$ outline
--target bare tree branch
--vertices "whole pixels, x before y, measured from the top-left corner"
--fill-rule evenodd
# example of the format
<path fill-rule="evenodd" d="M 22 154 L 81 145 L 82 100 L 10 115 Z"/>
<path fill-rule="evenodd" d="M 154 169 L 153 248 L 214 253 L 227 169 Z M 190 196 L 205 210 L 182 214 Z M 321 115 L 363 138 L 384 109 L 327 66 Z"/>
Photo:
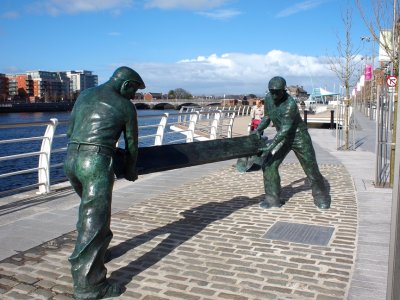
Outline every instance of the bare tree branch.
<path fill-rule="evenodd" d="M 342 13 L 342 21 L 345 26 L 345 31 L 344 38 L 342 38 L 337 34 L 338 43 L 337 44 L 337 55 L 328 55 L 329 69 L 334 72 L 342 84 L 345 88 L 345 95 L 348 99 L 350 95 L 350 87 L 354 86 L 357 79 L 355 75 L 358 69 L 359 63 L 359 49 L 355 49 L 352 43 L 351 37 L 352 17 L 352 12 L 350 8 L 347 8 L 345 12 Z"/>
<path fill-rule="evenodd" d="M 385 0 L 371 0 L 372 12 L 366 12 L 362 3 L 362 0 L 355 0 L 362 19 L 364 22 L 374 41 L 384 50 L 392 63 L 397 67 L 398 54 L 397 56 L 399 31 L 398 21 L 399 17 L 399 1 Z M 389 31 L 390 34 L 381 34 Z"/>

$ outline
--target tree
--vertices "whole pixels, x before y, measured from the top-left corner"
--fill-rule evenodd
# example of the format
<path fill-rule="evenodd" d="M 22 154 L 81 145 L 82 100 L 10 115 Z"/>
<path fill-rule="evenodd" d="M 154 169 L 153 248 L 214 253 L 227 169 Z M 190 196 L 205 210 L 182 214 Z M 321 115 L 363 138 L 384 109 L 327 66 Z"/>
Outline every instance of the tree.
<path fill-rule="evenodd" d="M 176 97 L 174 90 L 170 90 L 168 93 L 168 99 L 175 99 Z"/>
<path fill-rule="evenodd" d="M 329 69 L 334 72 L 342 84 L 345 88 L 345 97 L 349 99 L 350 97 L 350 87 L 354 86 L 358 78 L 356 77 L 359 64 L 359 60 L 358 57 L 359 53 L 359 49 L 354 47 L 351 38 L 352 16 L 352 12 L 350 8 L 346 8 L 348 9 L 342 14 L 342 21 L 345 27 L 344 39 L 337 34 L 338 43 L 337 44 L 337 55 L 333 55 L 328 56 L 329 65 Z"/>
<path fill-rule="evenodd" d="M 345 30 L 344 39 L 341 39 L 338 34 L 337 55 L 332 56 L 328 56 L 329 63 L 329 67 L 336 75 L 345 89 L 345 97 L 344 128 L 345 132 L 344 137 L 345 141 L 345 150 L 349 149 L 349 118 L 350 91 L 350 87 L 354 86 L 357 80 L 356 75 L 360 61 L 357 58 L 359 53 L 359 49 L 356 49 L 352 43 L 351 37 L 352 17 L 352 12 L 350 8 L 345 9 L 347 10 L 342 15 L 342 20 Z"/>
<path fill-rule="evenodd" d="M 189 92 L 182 88 L 176 88 L 173 92 L 175 96 L 175 98 L 180 99 L 191 99 L 193 97 Z"/>
<path fill-rule="evenodd" d="M 366 12 L 360 0 L 355 0 L 361 16 L 365 24 L 373 39 L 381 48 L 385 50 L 390 62 L 391 62 L 396 69 L 398 65 L 398 57 L 397 53 L 398 45 L 398 39 L 399 35 L 398 16 L 400 5 L 399 1 L 381 0 L 371 0 L 372 12 Z"/>

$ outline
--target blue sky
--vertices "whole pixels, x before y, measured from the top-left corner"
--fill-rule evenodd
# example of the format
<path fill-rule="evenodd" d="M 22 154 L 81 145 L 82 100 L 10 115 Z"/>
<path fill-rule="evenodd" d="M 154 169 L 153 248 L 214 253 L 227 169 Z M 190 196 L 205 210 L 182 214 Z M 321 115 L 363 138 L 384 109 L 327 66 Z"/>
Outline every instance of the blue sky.
<path fill-rule="evenodd" d="M 118 66 L 127 65 L 139 72 L 147 86 L 145 91 L 167 93 L 170 89 L 183 88 L 195 95 L 252 94 L 263 95 L 270 78 L 277 75 L 285 77 L 289 85 L 300 85 L 310 92 L 313 87 L 323 87 L 329 90 L 337 90 L 339 85 L 333 72 L 329 70 L 326 55 L 337 55 L 338 36 L 343 36 L 345 28 L 340 15 L 349 7 L 353 10 L 353 17 L 351 33 L 354 45 L 362 47 L 360 37 L 370 35 L 353 0 L 308 0 L 302 1 L 252 0 L 31 0 L 1 0 L 0 15 L 0 34 L 1 48 L 0 73 L 16 73 L 31 70 L 90 70 L 99 76 L 99 83 L 104 83 Z M 369 52 L 368 44 L 360 51 Z M 371 1 L 365 0 L 366 7 Z"/>

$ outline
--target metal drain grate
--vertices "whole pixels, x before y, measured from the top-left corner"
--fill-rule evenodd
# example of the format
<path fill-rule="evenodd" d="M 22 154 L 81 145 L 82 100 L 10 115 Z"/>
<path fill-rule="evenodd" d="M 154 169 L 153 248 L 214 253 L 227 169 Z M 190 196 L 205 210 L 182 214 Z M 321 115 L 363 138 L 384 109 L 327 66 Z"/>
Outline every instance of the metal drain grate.
<path fill-rule="evenodd" d="M 331 238 L 334 231 L 334 227 L 319 226 L 315 225 L 301 224 L 296 223 L 282 222 L 278 221 L 271 227 L 263 237 L 267 239 L 278 240 L 292 242 L 305 244 L 327 246 Z"/>

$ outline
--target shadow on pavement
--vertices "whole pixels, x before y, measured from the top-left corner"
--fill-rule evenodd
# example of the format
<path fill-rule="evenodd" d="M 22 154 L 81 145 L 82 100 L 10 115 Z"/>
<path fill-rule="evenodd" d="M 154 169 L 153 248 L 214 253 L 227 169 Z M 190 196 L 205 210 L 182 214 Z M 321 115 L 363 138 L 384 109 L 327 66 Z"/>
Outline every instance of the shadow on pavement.
<path fill-rule="evenodd" d="M 244 196 L 239 196 L 223 202 L 210 202 L 179 213 L 184 217 L 176 221 L 154 229 L 129 239 L 109 249 L 106 259 L 108 261 L 119 257 L 139 246 L 148 242 L 159 235 L 170 234 L 155 247 L 135 260 L 111 273 L 109 279 L 120 284 L 125 285 L 131 282 L 132 278 L 160 261 L 175 249 L 199 233 L 210 224 L 218 220 L 224 219 L 236 211 L 259 203 L 265 195 L 262 195 L 251 198 Z M 293 182 L 282 188 L 282 198 L 285 202 L 289 201 L 292 196 L 300 192 L 310 190 L 310 186 L 306 181 L 306 177 Z M 294 186 L 302 182 L 302 185 Z"/>
<path fill-rule="evenodd" d="M 135 276 L 158 262 L 179 246 L 189 240 L 200 232 L 206 227 L 213 222 L 224 218 L 236 211 L 251 205 L 257 204 L 260 200 L 260 196 L 252 198 L 244 197 L 239 196 L 223 202 L 210 202 L 182 212 L 183 218 L 174 222 L 134 237 L 109 249 L 111 253 L 110 260 L 121 256 L 132 249 L 151 240 L 158 235 L 169 234 L 169 236 L 161 242 L 153 249 L 127 265 L 111 273 L 109 279 L 124 285 L 128 284 Z M 124 276 L 118 275 L 122 272 Z M 125 276 L 129 273 L 129 277 Z"/>

